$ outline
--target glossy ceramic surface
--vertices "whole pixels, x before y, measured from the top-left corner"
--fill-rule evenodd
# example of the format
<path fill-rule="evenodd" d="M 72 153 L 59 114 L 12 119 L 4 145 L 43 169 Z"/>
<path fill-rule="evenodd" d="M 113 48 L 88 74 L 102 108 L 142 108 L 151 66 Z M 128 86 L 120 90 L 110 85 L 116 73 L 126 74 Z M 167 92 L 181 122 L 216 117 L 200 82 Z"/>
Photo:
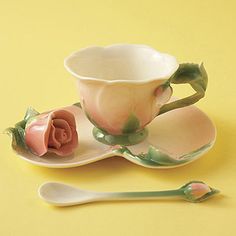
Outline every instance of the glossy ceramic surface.
<path fill-rule="evenodd" d="M 136 132 L 144 128 L 149 122 L 155 118 L 159 111 L 161 106 L 169 100 L 173 90 L 167 86 L 163 90 L 160 86 L 164 84 L 178 68 L 179 66 L 174 56 L 159 52 L 150 47 L 144 45 L 126 44 L 118 44 L 105 47 L 89 47 L 74 53 L 65 59 L 65 66 L 68 71 L 77 78 L 78 90 L 82 107 L 89 120 L 98 128 L 105 131 L 110 134 L 119 135 Z"/>
<path fill-rule="evenodd" d="M 63 183 L 51 182 L 46 183 L 40 186 L 38 191 L 40 198 L 50 204 L 57 206 L 67 206 L 78 205 L 87 203 L 92 202 L 102 201 L 141 200 L 154 200 L 166 198 L 181 199 L 192 202 L 201 202 L 206 200 L 219 192 L 219 191 L 210 187 L 204 183 L 200 181 L 191 181 L 178 189 L 162 191 L 152 191 L 130 192 L 98 192 L 79 189 L 79 188 L 64 184 Z"/>
<path fill-rule="evenodd" d="M 147 127 L 149 134 L 146 140 L 138 144 L 129 147 L 121 146 L 109 146 L 101 143 L 95 140 L 92 134 L 93 125 L 89 121 L 84 114 L 81 108 L 77 106 L 69 106 L 64 109 L 74 112 L 77 122 L 77 129 L 79 137 L 79 145 L 74 154 L 66 157 L 61 157 L 51 154 L 41 157 L 39 157 L 25 150 L 18 147 L 15 148 L 16 153 L 23 159 L 35 165 L 53 168 L 68 168 L 87 164 L 114 156 L 121 156 L 134 163 L 149 168 L 170 168 L 183 165 L 197 159 L 209 150 L 213 145 L 215 141 L 216 133 L 215 127 L 207 115 L 194 106 L 190 106 L 172 111 L 164 114 L 153 120 Z"/>
<path fill-rule="evenodd" d="M 78 90 L 80 96 L 81 106 L 90 122 L 96 127 L 93 132 L 95 139 L 103 143 L 111 145 L 117 144 L 124 145 L 133 145 L 144 141 L 147 135 L 145 128 L 156 116 L 177 108 L 184 107 L 195 103 L 200 99 L 204 97 L 207 86 L 208 77 L 203 65 L 186 63 L 178 65 L 176 58 L 168 54 L 159 52 L 149 46 L 132 44 L 117 44 L 104 47 L 99 47 L 95 46 L 82 49 L 72 54 L 65 59 L 65 66 L 68 71 L 77 78 Z M 172 90 L 171 83 L 178 84 L 182 84 L 186 83 L 190 84 L 196 93 L 191 96 L 166 104 L 172 96 Z M 106 139 L 99 137 L 104 135 Z"/>

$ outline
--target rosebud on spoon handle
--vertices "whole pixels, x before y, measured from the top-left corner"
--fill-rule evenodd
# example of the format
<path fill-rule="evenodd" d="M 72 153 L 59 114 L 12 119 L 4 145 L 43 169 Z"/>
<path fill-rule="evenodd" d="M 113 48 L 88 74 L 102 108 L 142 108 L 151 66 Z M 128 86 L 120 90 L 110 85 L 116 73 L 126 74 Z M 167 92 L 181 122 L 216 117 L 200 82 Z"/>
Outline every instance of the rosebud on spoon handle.
<path fill-rule="evenodd" d="M 50 182 L 44 184 L 39 187 L 39 196 L 45 201 L 50 204 L 58 206 L 68 206 L 82 204 L 90 202 L 103 201 L 109 201 L 132 200 L 153 200 L 163 198 L 180 198 L 188 201 L 195 202 L 199 202 L 203 201 L 207 199 L 220 191 L 211 188 L 202 182 L 198 181 L 193 181 L 176 190 L 158 191 L 136 192 L 95 192 L 84 190 L 64 184 L 60 183 Z"/>

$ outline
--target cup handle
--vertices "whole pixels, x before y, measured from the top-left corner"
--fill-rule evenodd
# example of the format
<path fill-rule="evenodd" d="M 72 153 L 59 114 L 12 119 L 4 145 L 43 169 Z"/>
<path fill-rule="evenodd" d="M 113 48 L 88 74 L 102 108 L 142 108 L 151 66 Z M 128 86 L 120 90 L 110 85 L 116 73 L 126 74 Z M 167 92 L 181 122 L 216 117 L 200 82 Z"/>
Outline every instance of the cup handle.
<path fill-rule="evenodd" d="M 191 86 L 195 91 L 196 93 L 192 95 L 182 99 L 165 104 L 161 107 L 159 112 L 158 115 L 165 113 L 174 109 L 175 109 L 191 105 L 195 103 L 205 96 L 205 92 L 207 87 L 208 79 L 208 77 L 205 69 L 202 62 L 200 65 L 196 64 L 184 63 L 179 65 L 179 67 L 177 71 L 172 75 L 165 86 L 167 87 L 171 87 L 169 83 L 178 84 L 183 84 L 187 83 L 191 85 Z"/>

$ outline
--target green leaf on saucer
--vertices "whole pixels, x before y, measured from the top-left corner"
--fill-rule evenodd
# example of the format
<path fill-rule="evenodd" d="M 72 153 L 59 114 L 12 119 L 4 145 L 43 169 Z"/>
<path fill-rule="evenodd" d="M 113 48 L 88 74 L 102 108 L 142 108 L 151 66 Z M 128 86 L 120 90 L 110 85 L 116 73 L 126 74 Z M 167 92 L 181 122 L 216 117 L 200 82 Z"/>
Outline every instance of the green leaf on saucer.
<path fill-rule="evenodd" d="M 73 105 L 78 107 L 81 108 L 82 108 L 81 103 L 79 102 L 75 103 Z"/>
<path fill-rule="evenodd" d="M 33 108 L 31 107 L 29 107 L 26 112 L 25 117 L 24 115 L 24 119 L 26 122 L 33 117 L 40 114 L 40 113 Z"/>
<path fill-rule="evenodd" d="M 146 155 L 146 159 L 150 160 L 151 161 L 155 162 L 161 165 L 172 165 L 176 163 L 177 161 L 169 156 L 168 154 L 162 152 L 156 148 L 152 146 L 150 146 L 148 150 L 148 153 Z"/>
<path fill-rule="evenodd" d="M 205 145 L 200 148 L 189 153 L 181 156 L 179 158 L 175 158 L 173 157 L 169 154 L 162 151 L 161 151 L 153 146 L 149 146 L 147 153 L 143 153 L 135 154 L 130 151 L 126 146 L 119 146 L 113 150 L 115 154 L 120 154 L 127 159 L 131 161 L 138 162 L 142 163 L 145 166 L 175 166 L 183 164 L 192 161 L 195 157 L 200 155 L 202 153 L 206 152 L 212 145 L 212 143 L 210 143 Z"/>
<path fill-rule="evenodd" d="M 29 149 L 28 148 L 25 143 L 25 137 L 24 139 L 25 132 L 23 128 L 19 126 L 15 128 L 11 127 L 5 130 L 5 133 L 9 135 L 10 137 L 11 135 L 12 141 L 12 145 L 13 147 L 17 147 L 17 146 L 21 147 L 25 149 Z"/>
<path fill-rule="evenodd" d="M 26 124 L 26 120 L 23 120 L 15 124 L 16 129 L 17 128 L 20 128 L 25 129 Z"/>
<path fill-rule="evenodd" d="M 27 110 L 23 120 L 15 124 L 15 127 L 10 127 L 5 130 L 5 133 L 9 135 L 12 139 L 12 145 L 13 149 L 17 149 L 15 148 L 19 147 L 23 148 L 27 150 L 28 148 L 25 142 L 25 130 L 27 122 L 31 119 L 39 114 L 41 114 L 31 107 L 30 106 Z"/>

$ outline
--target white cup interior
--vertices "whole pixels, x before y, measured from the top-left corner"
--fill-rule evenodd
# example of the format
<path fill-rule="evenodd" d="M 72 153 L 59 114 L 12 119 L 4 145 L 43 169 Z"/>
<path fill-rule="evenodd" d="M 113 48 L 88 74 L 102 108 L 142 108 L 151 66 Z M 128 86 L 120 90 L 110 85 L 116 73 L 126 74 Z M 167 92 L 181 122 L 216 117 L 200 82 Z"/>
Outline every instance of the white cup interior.
<path fill-rule="evenodd" d="M 106 47 L 91 47 L 83 49 L 71 55 L 65 59 L 65 67 L 75 76 L 79 78 L 88 78 L 112 81 L 117 80 L 140 81 L 154 79 L 161 79 L 168 78 L 178 69 L 178 64 L 175 57 L 172 56 L 165 53 L 161 53 L 145 45 L 125 44 L 120 44 L 118 45 L 113 45 Z"/>

